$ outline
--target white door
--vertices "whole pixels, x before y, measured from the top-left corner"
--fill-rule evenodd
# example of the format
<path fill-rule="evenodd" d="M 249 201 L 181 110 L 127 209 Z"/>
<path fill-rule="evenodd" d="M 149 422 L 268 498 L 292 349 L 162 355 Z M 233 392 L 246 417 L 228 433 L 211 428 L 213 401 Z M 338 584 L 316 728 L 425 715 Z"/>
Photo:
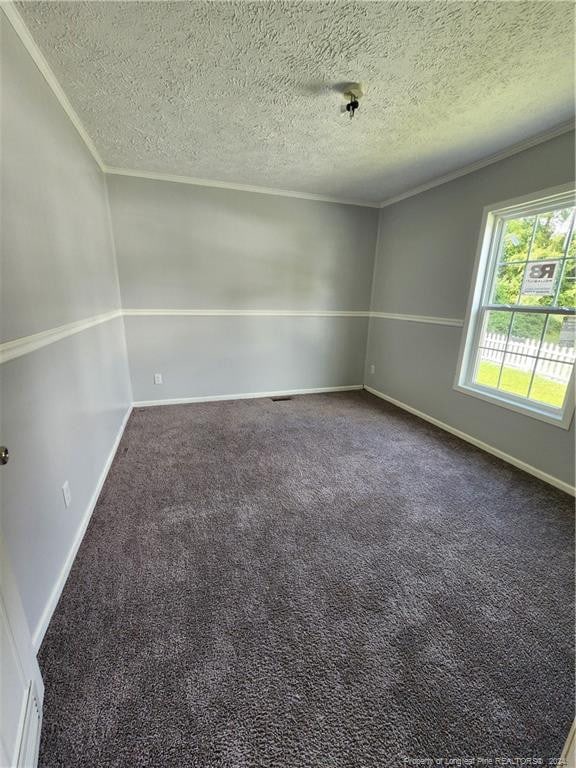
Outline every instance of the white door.
<path fill-rule="evenodd" d="M 5 768 L 33 768 L 37 764 L 42 713 L 42 704 L 44 689 L 29 630 L 8 558 L 7 549 L 0 529 L 0 767 Z M 2 472 L 9 471 L 7 466 L 0 466 L 0 485 Z M 0 502 L 2 497 L 0 488 Z"/>

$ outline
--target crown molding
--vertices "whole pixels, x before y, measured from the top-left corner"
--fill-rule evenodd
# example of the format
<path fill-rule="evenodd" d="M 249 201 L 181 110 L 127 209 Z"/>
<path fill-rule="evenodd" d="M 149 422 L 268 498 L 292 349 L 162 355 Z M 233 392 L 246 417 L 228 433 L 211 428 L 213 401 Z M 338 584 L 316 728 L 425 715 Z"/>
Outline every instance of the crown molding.
<path fill-rule="evenodd" d="M 100 169 L 104 171 L 104 164 L 94 144 L 75 110 L 68 99 L 57 78 L 34 39 L 12 0 L 1 0 L 0 7 L 51 89 L 87 147 Z"/>
<path fill-rule="evenodd" d="M 14 4 L 14 0 L 0 0 L 0 7 L 74 126 L 99 167 L 105 174 L 125 176 L 253 193 L 309 200 L 313 201 L 371 208 L 384 208 L 473 172 L 575 129 L 574 120 L 567 121 L 551 129 L 516 143 L 501 151 L 397 195 L 380 202 L 362 201 L 269 187 L 265 187 L 149 171 L 113 167 L 105 165 L 83 124 L 67 97 L 57 78 Z"/>
<path fill-rule="evenodd" d="M 102 169 L 106 174 L 133 177 L 159 181 L 170 182 L 223 189 L 260 194 L 296 198 L 314 201 L 373 208 L 380 208 L 380 203 L 376 202 L 360 201 L 336 197 L 326 196 L 320 194 L 301 192 L 290 190 L 219 181 L 179 175 L 106 166 Z"/>
<path fill-rule="evenodd" d="M 107 174 L 186 184 L 197 186 L 232 190 L 251 193 L 289 197 L 315 201 L 371 208 L 384 208 L 406 199 L 444 184 L 524 151 L 575 129 L 575 122 L 570 120 L 541 133 L 518 142 L 501 151 L 449 173 L 431 180 L 410 190 L 380 202 L 361 201 L 282 189 L 219 181 L 188 176 L 107 166 L 101 165 L 102 170 Z"/>
<path fill-rule="evenodd" d="M 516 143 L 501 151 L 442 176 L 438 177 L 398 195 L 387 199 L 380 203 L 379 207 L 384 208 L 411 197 L 446 183 L 495 163 L 575 129 L 576 125 L 572 119 L 552 128 Z"/>

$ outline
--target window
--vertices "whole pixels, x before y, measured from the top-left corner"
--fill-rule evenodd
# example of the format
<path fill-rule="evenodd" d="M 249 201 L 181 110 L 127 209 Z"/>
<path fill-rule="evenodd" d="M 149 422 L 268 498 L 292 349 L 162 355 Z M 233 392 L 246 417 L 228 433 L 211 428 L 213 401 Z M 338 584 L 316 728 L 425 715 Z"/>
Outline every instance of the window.
<path fill-rule="evenodd" d="M 485 209 L 477 264 L 464 332 L 456 389 L 568 429 L 574 410 L 574 372 L 576 356 L 576 236 L 575 225 L 576 205 L 574 189 L 564 188 Z"/>

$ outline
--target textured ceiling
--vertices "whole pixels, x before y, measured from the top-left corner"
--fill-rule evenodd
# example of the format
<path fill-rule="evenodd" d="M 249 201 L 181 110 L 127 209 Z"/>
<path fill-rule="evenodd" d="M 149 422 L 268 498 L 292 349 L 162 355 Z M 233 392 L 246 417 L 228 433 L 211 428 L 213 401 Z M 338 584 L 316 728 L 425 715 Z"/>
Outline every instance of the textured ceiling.
<path fill-rule="evenodd" d="M 380 201 L 498 151 L 518 141 L 570 119 L 573 113 L 574 9 L 572 2 L 273 2 L 22 2 L 17 7 L 85 126 L 106 165 L 341 197 L 361 201 Z M 342 113 L 337 84 L 358 80 L 366 84 L 366 94 L 354 121 Z"/>

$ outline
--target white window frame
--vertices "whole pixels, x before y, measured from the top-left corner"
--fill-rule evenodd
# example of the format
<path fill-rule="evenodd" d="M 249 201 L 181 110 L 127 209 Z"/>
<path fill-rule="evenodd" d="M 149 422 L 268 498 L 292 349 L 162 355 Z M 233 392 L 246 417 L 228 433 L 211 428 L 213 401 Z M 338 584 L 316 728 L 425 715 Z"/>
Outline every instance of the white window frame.
<path fill-rule="evenodd" d="M 486 206 L 483 210 L 483 214 L 471 288 L 463 330 L 454 389 L 462 393 L 476 397 L 488 402 L 566 429 L 570 427 L 575 408 L 575 365 L 568 385 L 563 407 L 556 408 L 473 382 L 475 357 L 481 333 L 482 307 L 488 304 L 499 253 L 498 247 L 504 224 L 507 219 L 544 212 L 563 204 L 567 207 L 575 205 L 575 184 L 567 184 L 529 195 Z"/>

